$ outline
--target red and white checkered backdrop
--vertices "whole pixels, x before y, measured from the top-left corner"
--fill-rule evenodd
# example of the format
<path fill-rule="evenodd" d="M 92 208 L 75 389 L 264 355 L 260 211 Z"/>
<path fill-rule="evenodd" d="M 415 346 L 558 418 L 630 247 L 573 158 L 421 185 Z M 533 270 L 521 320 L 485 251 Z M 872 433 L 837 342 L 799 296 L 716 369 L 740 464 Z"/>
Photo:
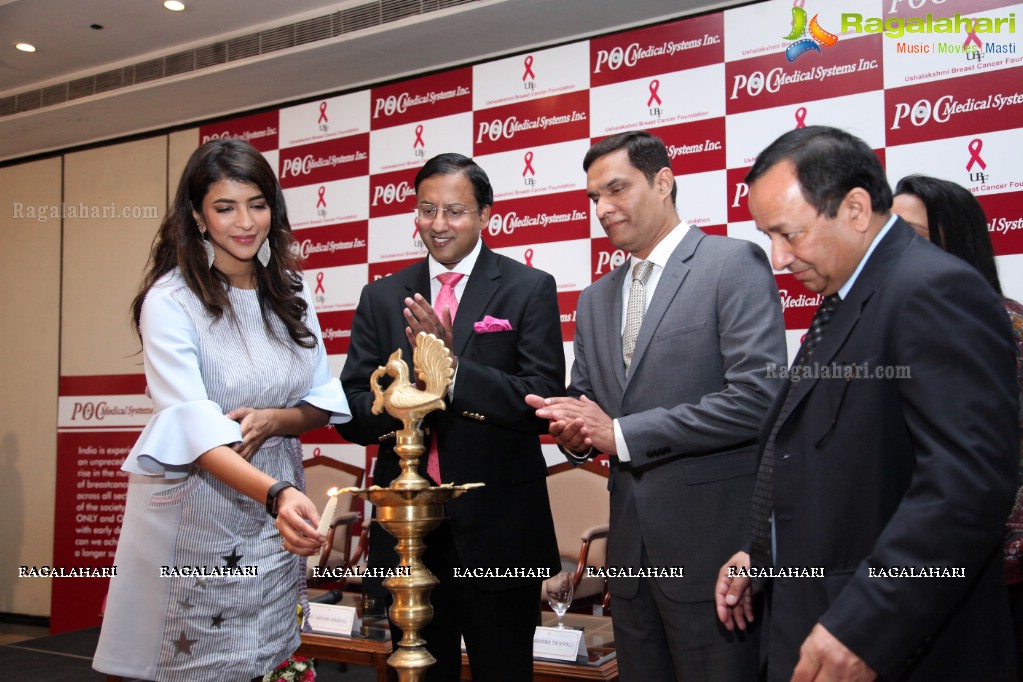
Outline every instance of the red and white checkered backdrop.
<path fill-rule="evenodd" d="M 748 239 L 768 249 L 751 221 L 743 178 L 757 153 L 781 133 L 801 125 L 826 124 L 846 129 L 868 141 L 885 164 L 892 183 L 914 171 L 949 179 L 972 189 L 987 211 L 1005 293 L 1023 299 L 1023 55 L 1014 24 L 1023 4 L 992 0 L 774 0 L 577 42 L 208 125 L 200 128 L 200 141 L 226 136 L 244 137 L 262 151 L 279 173 L 335 375 L 343 367 L 355 308 L 362 286 L 427 256 L 413 220 L 413 177 L 427 158 L 447 151 L 473 156 L 490 175 L 497 199 L 483 239 L 498 252 L 553 274 L 557 281 L 566 356 L 571 365 L 576 304 L 581 290 L 626 260 L 604 235 L 586 198 L 581 160 L 593 140 L 636 127 L 651 130 L 667 143 L 679 187 L 679 216 L 710 233 Z M 58 446 L 58 531 L 55 546 L 54 565 L 111 565 L 126 477 L 116 467 L 146 421 L 148 401 L 141 393 L 144 376 L 62 377 Z M 106 580 L 54 580 L 53 631 L 94 626 Z M 907 33 L 901 37 L 843 31 L 843 14 L 861 14 L 864 27 L 882 20 L 941 27 L 959 15 L 989 19 L 1001 32 Z M 819 300 L 788 275 L 777 275 L 792 356 Z M 330 456 L 366 468 L 371 481 L 376 449 L 347 444 L 325 427 L 303 437 L 305 457 Z M 788 62 L 789 32 L 817 14 L 817 28 L 801 38 L 818 47 Z M 551 443 L 544 452 L 551 464 L 563 459 Z M 86 597 L 96 608 L 68 608 Z M 321 491 L 308 491 L 319 506 L 327 500 Z M 97 479 L 105 492 L 85 496 Z"/>
<path fill-rule="evenodd" d="M 799 125 L 824 124 L 846 129 L 867 141 L 886 165 L 891 182 L 916 171 L 952 180 L 972 189 L 986 209 L 1006 294 L 1023 296 L 1023 88 L 1023 57 L 1014 28 L 1023 5 L 1000 0 L 776 0 L 535 51 L 201 127 L 201 141 L 224 136 L 244 137 L 262 151 L 278 171 L 335 372 L 344 362 L 354 311 L 362 286 L 427 256 L 413 220 L 413 177 L 425 160 L 443 151 L 472 155 L 491 177 L 496 201 L 483 241 L 498 252 L 553 274 L 557 280 L 566 355 L 571 365 L 576 303 L 581 290 L 625 260 L 626 254 L 611 246 L 588 203 L 581 161 L 592 141 L 638 127 L 658 134 L 668 146 L 679 187 L 678 206 L 682 219 L 710 233 L 748 239 L 768 249 L 751 220 L 743 178 L 757 153 L 778 135 Z M 881 20 L 964 16 L 1008 19 L 997 33 L 906 33 L 902 38 L 841 31 L 843 13 Z M 785 314 L 789 351 L 793 354 L 819 300 L 788 275 L 776 274 Z M 839 39 L 788 62 L 785 53 L 796 7 Z M 351 450 L 326 429 L 307 440 L 307 451 L 362 463 L 362 448 Z M 972 37 L 997 45 L 1000 52 L 951 51 Z M 930 52 L 909 52 L 906 46 L 929 45 Z"/>

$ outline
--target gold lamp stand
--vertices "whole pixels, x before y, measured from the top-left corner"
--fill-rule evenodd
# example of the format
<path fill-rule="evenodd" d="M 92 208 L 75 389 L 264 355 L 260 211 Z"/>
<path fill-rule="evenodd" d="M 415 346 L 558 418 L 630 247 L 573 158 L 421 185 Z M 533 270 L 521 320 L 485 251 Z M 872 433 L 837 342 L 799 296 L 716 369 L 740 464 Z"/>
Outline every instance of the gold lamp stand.
<path fill-rule="evenodd" d="M 433 486 L 416 471 L 424 450 L 423 433 L 420 427 L 423 418 L 433 410 L 447 408 L 444 399 L 453 374 L 453 358 L 444 343 L 431 334 L 419 333 L 413 355 L 417 378 L 426 385 L 420 390 L 410 381 L 408 367 L 401 357 L 401 349 L 393 353 L 385 366 L 379 368 L 371 375 L 370 382 L 375 398 L 372 408 L 374 415 L 384 411 L 403 422 L 403 428 L 395 432 L 402 473 L 390 486 L 351 490 L 353 494 L 372 503 L 377 509 L 376 521 L 396 539 L 400 565 L 409 567 L 408 574 L 388 577 L 382 582 L 394 597 L 389 613 L 391 620 L 402 629 L 403 636 L 387 663 L 397 671 L 400 682 L 417 682 L 423 679 L 426 669 L 436 661 L 427 650 L 420 632 L 434 615 L 428 594 L 439 581 L 420 560 L 425 547 L 422 539 L 444 519 L 444 503 L 483 483 Z M 379 384 L 384 374 L 394 379 L 384 391 Z"/>

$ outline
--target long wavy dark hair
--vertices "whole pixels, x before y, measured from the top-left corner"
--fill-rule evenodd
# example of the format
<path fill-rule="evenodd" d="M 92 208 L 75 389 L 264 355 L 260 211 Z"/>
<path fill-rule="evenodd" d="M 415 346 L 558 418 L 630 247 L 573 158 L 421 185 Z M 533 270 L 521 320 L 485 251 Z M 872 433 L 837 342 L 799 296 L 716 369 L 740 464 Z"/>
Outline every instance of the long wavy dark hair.
<path fill-rule="evenodd" d="M 173 200 L 154 240 L 144 278 L 131 308 L 134 327 L 141 340 L 140 319 L 145 297 L 156 281 L 177 267 L 189 288 L 204 304 L 214 320 L 231 313 L 228 277 L 215 267 L 208 267 L 201 234 L 196 223 L 193 211 L 201 214 L 203 200 L 212 185 L 225 179 L 254 185 L 261 191 L 272 214 L 268 238 L 272 255 L 266 268 L 256 262 L 254 267 L 258 298 L 264 322 L 272 334 L 271 315 L 275 315 L 283 322 L 291 339 L 300 346 L 311 348 L 316 345 L 316 339 L 304 322 L 308 306 L 301 294 L 302 288 L 301 268 L 292 248 L 295 241 L 288 219 L 282 190 L 267 160 L 248 143 L 237 139 L 220 139 L 207 142 L 197 149 L 190 158 L 180 180 Z"/>

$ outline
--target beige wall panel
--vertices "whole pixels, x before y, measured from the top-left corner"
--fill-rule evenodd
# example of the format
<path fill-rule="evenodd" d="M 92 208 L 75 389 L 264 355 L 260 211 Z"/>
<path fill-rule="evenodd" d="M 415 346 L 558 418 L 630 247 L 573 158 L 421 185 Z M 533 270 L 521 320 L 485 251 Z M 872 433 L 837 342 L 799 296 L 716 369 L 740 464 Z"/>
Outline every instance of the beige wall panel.
<path fill-rule="evenodd" d="M 61 158 L 54 158 L 0 169 L 0 306 L 0 348 L 3 352 L 3 388 L 0 392 L 0 495 L 4 511 L 0 520 L 0 612 L 48 616 L 50 611 L 50 579 L 17 577 L 17 566 L 48 565 L 52 562 L 58 380 L 61 223 L 59 217 L 61 194 Z"/>
<path fill-rule="evenodd" d="M 85 208 L 90 216 L 65 218 L 63 268 L 62 375 L 70 376 L 142 373 L 138 340 L 130 326 L 129 306 L 139 285 L 152 243 L 167 205 L 167 136 L 160 136 L 66 155 L 64 172 L 65 202 L 68 210 Z"/>
<path fill-rule="evenodd" d="M 168 135 L 167 189 L 168 205 L 173 198 L 178 182 L 190 156 L 199 145 L 199 128 L 195 128 L 187 130 L 175 132 Z"/>

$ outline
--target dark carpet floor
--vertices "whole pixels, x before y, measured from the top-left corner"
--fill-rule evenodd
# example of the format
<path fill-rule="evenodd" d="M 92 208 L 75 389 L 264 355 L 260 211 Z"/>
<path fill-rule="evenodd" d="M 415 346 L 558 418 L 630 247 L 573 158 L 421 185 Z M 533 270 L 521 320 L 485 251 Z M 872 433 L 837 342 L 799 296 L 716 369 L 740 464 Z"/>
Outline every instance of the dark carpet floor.
<path fill-rule="evenodd" d="M 0 680 L 30 680 L 34 682 L 104 682 L 106 676 L 91 669 L 91 659 L 98 639 L 99 629 L 93 628 L 0 646 Z M 372 668 L 348 665 L 346 671 L 340 670 L 337 663 L 323 661 L 317 663 L 317 682 L 371 682 L 376 679 Z"/>

